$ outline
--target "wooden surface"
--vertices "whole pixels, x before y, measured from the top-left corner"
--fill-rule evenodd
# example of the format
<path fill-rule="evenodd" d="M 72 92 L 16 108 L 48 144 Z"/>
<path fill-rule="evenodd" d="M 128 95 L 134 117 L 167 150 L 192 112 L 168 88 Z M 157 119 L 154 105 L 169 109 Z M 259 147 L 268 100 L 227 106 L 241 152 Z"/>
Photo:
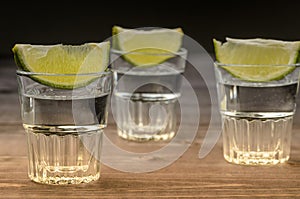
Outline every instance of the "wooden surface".
<path fill-rule="evenodd" d="M 261 198 L 265 197 L 280 198 L 295 198 L 300 197 L 300 122 L 297 109 L 294 126 L 290 161 L 281 165 L 271 166 L 241 166 L 227 163 L 222 157 L 222 140 L 220 139 L 211 152 L 203 159 L 198 159 L 198 153 L 209 122 L 209 98 L 201 81 L 191 75 L 192 80 L 195 84 L 195 90 L 200 96 L 201 118 L 200 127 L 196 137 L 189 147 L 181 157 L 172 164 L 159 170 L 145 173 L 135 173 L 119 171 L 104 164 L 102 166 L 102 172 L 100 180 L 89 184 L 58 186 L 41 185 L 30 181 L 27 175 L 26 138 L 21 122 L 14 63 L 10 60 L 0 60 L 0 167 L 0 198 L 7 198 L 156 198 L 236 198 Z M 116 127 L 110 115 L 108 128 L 104 132 L 111 141 L 129 150 L 152 150 L 162 147 L 167 143 L 151 143 L 137 144 L 121 140 L 116 135 Z M 126 162 L 122 164 L 135 164 Z"/>

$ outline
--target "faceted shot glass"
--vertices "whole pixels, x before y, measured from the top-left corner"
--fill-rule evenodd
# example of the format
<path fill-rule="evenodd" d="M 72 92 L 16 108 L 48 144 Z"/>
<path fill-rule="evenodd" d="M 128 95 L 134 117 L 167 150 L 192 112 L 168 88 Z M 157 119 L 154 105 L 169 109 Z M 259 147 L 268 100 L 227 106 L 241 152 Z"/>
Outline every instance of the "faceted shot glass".
<path fill-rule="evenodd" d="M 115 103 L 114 119 L 116 119 L 118 135 L 124 139 L 137 141 L 162 140 L 169 140 L 175 136 L 178 122 L 177 118 L 179 107 L 178 100 L 182 83 L 182 76 L 185 70 L 187 50 L 182 47 L 178 52 L 170 53 L 132 52 L 126 52 L 114 49 L 111 49 L 111 66 L 114 76 L 114 89 L 112 98 Z M 137 66 L 129 62 L 123 55 L 137 59 L 141 58 L 150 60 L 160 58 L 167 58 L 165 61 L 151 66 L 145 66 L 141 65 Z"/>
<path fill-rule="evenodd" d="M 246 165 L 272 165 L 285 162 L 290 158 L 291 137 L 293 118 L 296 108 L 296 97 L 298 92 L 299 70 L 298 65 L 230 65 L 215 62 L 215 72 L 217 83 L 219 106 L 222 117 L 223 130 L 222 134 L 223 138 L 223 152 L 224 157 L 228 162 Z M 256 67 L 258 74 L 261 67 L 277 70 L 286 70 L 290 72 L 270 81 L 250 81 L 233 75 L 229 71 L 235 67 L 244 67 L 245 71 L 251 67 Z"/>
<path fill-rule="evenodd" d="M 98 73 L 80 74 L 61 74 L 35 73 L 17 70 L 17 76 L 22 119 L 24 128 L 26 132 L 28 145 L 28 175 L 31 180 L 38 183 L 49 184 L 72 184 L 87 183 L 99 179 L 100 175 L 100 163 L 103 132 L 107 124 L 108 105 L 111 89 L 112 75 L 111 71 Z M 85 85 L 76 88 L 59 88 L 45 84 L 39 79 L 47 79 L 48 77 L 55 80 L 70 78 L 80 81 L 90 79 Z"/>

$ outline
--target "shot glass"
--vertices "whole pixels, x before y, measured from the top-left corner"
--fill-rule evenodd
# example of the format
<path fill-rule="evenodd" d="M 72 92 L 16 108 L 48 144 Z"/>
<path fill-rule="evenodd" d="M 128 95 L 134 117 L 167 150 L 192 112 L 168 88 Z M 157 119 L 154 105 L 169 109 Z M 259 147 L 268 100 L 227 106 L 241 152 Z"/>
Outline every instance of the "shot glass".
<path fill-rule="evenodd" d="M 99 179 L 101 166 L 100 163 L 103 131 L 107 125 L 108 105 L 111 88 L 112 72 L 108 72 L 84 74 L 59 74 L 35 73 L 17 70 L 17 75 L 22 121 L 26 132 L 28 145 L 28 175 L 31 180 L 38 183 L 49 184 L 72 184 L 87 183 Z M 45 85 L 37 80 L 42 78 L 49 77 L 58 79 L 62 78 L 87 79 L 93 80 L 81 87 L 70 89 L 57 88 Z"/>
<path fill-rule="evenodd" d="M 134 52 L 126 52 L 114 49 L 111 49 L 111 66 L 114 76 L 114 90 L 112 96 L 115 103 L 114 119 L 116 119 L 118 135 L 124 139 L 137 141 L 162 140 L 169 140 L 175 136 L 178 122 L 177 118 L 179 109 L 178 99 L 181 95 L 180 92 L 182 81 L 182 76 L 185 69 L 187 53 L 187 49 L 181 48 L 177 53 L 166 53 Z M 161 63 L 149 66 L 137 66 L 132 64 L 123 57 L 124 55 L 138 58 L 138 56 L 151 59 L 156 56 L 159 57 L 170 57 Z"/>
<path fill-rule="evenodd" d="M 245 165 L 273 165 L 286 162 L 290 156 L 291 135 L 292 131 L 293 117 L 296 109 L 296 96 L 298 92 L 299 68 L 295 65 L 254 65 L 240 65 L 237 67 L 271 67 L 275 70 L 283 67 L 292 71 L 284 77 L 277 80 L 273 80 L 260 82 L 256 81 L 246 81 L 235 77 L 225 69 L 236 67 L 238 65 L 229 65 L 215 62 L 215 72 L 217 83 L 218 96 L 220 112 L 222 116 L 223 155 L 227 162 Z"/>

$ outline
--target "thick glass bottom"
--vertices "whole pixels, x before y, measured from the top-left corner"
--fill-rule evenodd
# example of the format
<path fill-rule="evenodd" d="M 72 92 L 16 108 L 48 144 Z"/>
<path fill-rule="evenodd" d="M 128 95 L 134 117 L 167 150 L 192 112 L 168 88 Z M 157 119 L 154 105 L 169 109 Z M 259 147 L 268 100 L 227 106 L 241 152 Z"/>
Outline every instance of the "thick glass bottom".
<path fill-rule="evenodd" d="M 175 132 L 171 132 L 162 134 L 156 134 L 146 133 L 142 133 L 138 132 L 138 133 L 131 131 L 125 132 L 127 131 L 123 131 L 119 129 L 118 130 L 118 135 L 122 138 L 127 140 L 138 141 L 138 142 L 149 141 L 153 140 L 156 141 L 166 141 L 170 140 L 175 136 Z"/>

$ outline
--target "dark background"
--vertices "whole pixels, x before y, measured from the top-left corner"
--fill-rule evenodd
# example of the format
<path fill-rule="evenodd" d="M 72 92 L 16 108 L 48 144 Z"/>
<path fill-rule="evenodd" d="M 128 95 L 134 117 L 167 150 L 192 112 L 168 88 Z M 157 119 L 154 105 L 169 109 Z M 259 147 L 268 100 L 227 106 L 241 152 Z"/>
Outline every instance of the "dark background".
<path fill-rule="evenodd" d="M 12 57 L 11 49 L 15 43 L 46 44 L 55 44 L 59 43 L 68 44 L 79 44 L 87 42 L 95 42 L 102 41 L 110 37 L 112 25 L 118 25 L 130 28 L 147 27 L 160 27 L 169 28 L 182 27 L 185 34 L 192 38 L 201 44 L 209 53 L 213 52 L 211 39 L 216 38 L 222 41 L 225 37 L 242 38 L 251 38 L 258 37 L 279 39 L 286 40 L 300 40 L 300 3 L 295 1 L 196 1 L 193 4 L 188 1 L 170 2 L 166 1 L 140 1 L 136 2 L 126 1 L 119 2 L 115 1 L 98 1 L 94 2 L 78 0 L 76 1 L 64 1 L 59 2 L 47 1 L 32 2 L 24 1 L 18 2 L 14 1 L 10 1 L 0 7 L 0 57 Z"/>

